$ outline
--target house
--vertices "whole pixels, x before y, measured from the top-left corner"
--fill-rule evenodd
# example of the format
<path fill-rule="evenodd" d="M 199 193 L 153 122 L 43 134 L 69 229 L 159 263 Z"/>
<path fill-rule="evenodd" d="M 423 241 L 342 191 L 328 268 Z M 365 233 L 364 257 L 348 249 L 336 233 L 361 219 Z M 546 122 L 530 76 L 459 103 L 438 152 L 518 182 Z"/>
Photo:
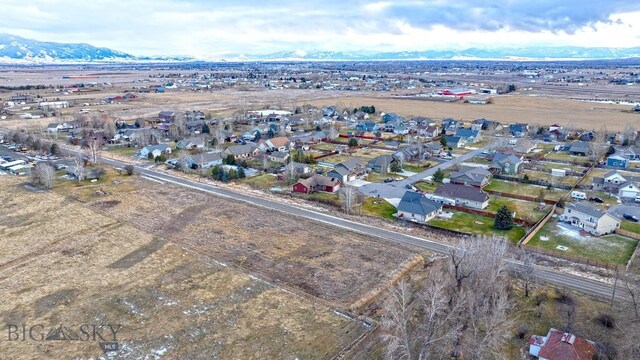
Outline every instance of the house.
<path fill-rule="evenodd" d="M 481 188 L 486 185 L 490 183 L 491 179 L 491 173 L 487 169 L 480 167 L 471 167 L 458 171 L 452 172 L 450 175 L 450 182 L 454 184 L 468 185 Z"/>
<path fill-rule="evenodd" d="M 300 180 L 295 184 L 293 186 L 293 192 L 305 193 L 308 194 L 315 191 L 334 193 L 338 191 L 340 187 L 341 181 L 337 178 L 329 176 L 318 175 L 314 175 L 309 178 Z"/>
<path fill-rule="evenodd" d="M 269 156 L 270 161 L 271 161 L 279 163 L 284 163 L 289 159 L 290 155 L 289 153 L 285 152 L 277 151 L 275 151 L 269 154 Z"/>
<path fill-rule="evenodd" d="M 205 147 L 205 143 L 203 138 L 199 137 L 194 137 L 190 138 L 184 139 L 177 143 L 176 148 L 181 149 L 189 150 L 194 149 L 201 149 Z"/>
<path fill-rule="evenodd" d="M 379 130 L 378 126 L 375 122 L 371 121 L 363 121 L 365 122 L 360 122 L 355 125 L 355 129 L 358 131 L 365 132 L 375 132 Z"/>
<path fill-rule="evenodd" d="M 295 162 L 291 162 L 290 164 L 293 168 L 293 170 L 294 174 L 299 175 L 303 175 L 311 173 L 311 168 L 308 164 Z"/>
<path fill-rule="evenodd" d="M 63 125 L 62 124 L 54 123 L 50 123 L 47 128 L 47 131 L 53 133 L 55 133 L 63 129 Z"/>
<path fill-rule="evenodd" d="M 210 168 L 216 166 L 222 165 L 223 161 L 221 152 L 212 152 L 210 153 L 202 153 L 190 156 L 187 160 L 191 168 L 195 168 L 195 167 L 203 169 Z"/>
<path fill-rule="evenodd" d="M 273 152 L 271 151 L 287 152 L 291 150 L 295 145 L 295 143 L 291 141 L 288 137 L 275 137 L 270 139 L 262 140 L 258 143 L 258 148 L 263 152 Z"/>
<path fill-rule="evenodd" d="M 501 173 L 513 175 L 518 173 L 523 162 L 518 156 L 512 154 L 506 153 L 495 153 L 493 157 L 491 168 L 496 169 Z"/>
<path fill-rule="evenodd" d="M 528 134 L 529 128 L 528 124 L 519 123 L 517 124 L 510 124 L 508 127 L 508 132 L 512 135 L 516 137 L 522 137 Z"/>
<path fill-rule="evenodd" d="M 630 160 L 640 160 L 640 147 L 633 146 L 624 149 L 619 152 L 619 156 L 620 155 Z"/>
<path fill-rule="evenodd" d="M 455 134 L 456 137 L 461 137 L 464 141 L 466 143 L 474 143 L 480 140 L 480 133 L 478 130 L 464 129 L 458 129 Z"/>
<path fill-rule="evenodd" d="M 427 153 L 433 156 L 435 156 L 439 155 L 442 151 L 442 144 L 439 142 L 432 141 L 425 144 L 424 143 L 424 148 Z"/>
<path fill-rule="evenodd" d="M 482 210 L 488 207 L 489 203 L 489 196 L 485 192 L 478 188 L 471 186 L 451 184 L 452 183 L 439 186 L 436 188 L 435 195 L 454 200 L 456 205 L 466 207 L 473 209 Z"/>
<path fill-rule="evenodd" d="M 398 209 L 397 218 L 400 219 L 413 221 L 423 223 L 425 223 L 432 219 L 437 215 L 442 212 L 442 204 L 426 198 L 423 194 L 412 191 L 406 191 L 403 196 L 397 208 Z"/>
<path fill-rule="evenodd" d="M 529 351 L 531 355 L 541 360 L 593 360 L 596 354 L 596 348 L 594 343 L 588 340 L 585 340 L 569 333 L 562 332 L 551 327 L 546 336 L 532 335 L 529 341 Z"/>
<path fill-rule="evenodd" d="M 367 174 L 367 164 L 358 158 L 352 158 L 335 165 L 333 170 L 327 173 L 327 175 L 338 178 L 343 184 L 353 180 L 366 174 Z"/>
<path fill-rule="evenodd" d="M 249 158 L 254 157 L 260 154 L 260 150 L 254 145 L 250 144 L 246 144 L 240 145 L 231 146 L 225 149 L 222 154 L 226 157 L 230 155 L 234 157 L 234 159 L 238 159 Z"/>
<path fill-rule="evenodd" d="M 463 128 L 464 127 L 463 123 L 457 120 L 450 118 L 446 118 L 448 119 L 445 119 L 441 122 L 442 132 L 447 135 L 454 135 L 459 128 Z"/>
<path fill-rule="evenodd" d="M 175 118 L 175 112 L 173 111 L 160 111 L 158 115 L 158 118 L 165 122 L 172 122 Z"/>
<path fill-rule="evenodd" d="M 527 139 L 521 138 L 516 141 L 516 143 L 513 148 L 514 151 L 519 154 L 527 154 L 531 152 L 536 149 L 537 146 L 535 142 Z"/>
<path fill-rule="evenodd" d="M 592 181 L 592 189 L 596 191 L 601 190 L 616 194 L 620 197 L 634 199 L 640 194 L 640 190 L 637 184 L 640 183 L 640 178 L 635 177 L 625 176 L 614 170 L 603 175 L 603 177 L 594 177 Z"/>
<path fill-rule="evenodd" d="M 499 122 L 483 118 L 481 119 L 477 119 L 472 122 L 472 124 L 477 125 L 479 125 L 481 130 L 490 131 L 497 131 L 502 130 L 502 124 Z"/>
<path fill-rule="evenodd" d="M 425 126 L 423 125 L 419 125 L 418 128 L 417 132 L 419 137 L 433 138 L 438 136 L 439 132 L 438 133 L 438 129 L 436 126 L 430 125 Z"/>
<path fill-rule="evenodd" d="M 571 143 L 569 147 L 568 152 L 572 155 L 582 156 L 586 156 L 589 152 L 589 143 L 588 143 L 584 141 L 576 141 L 572 143 Z"/>
<path fill-rule="evenodd" d="M 380 155 L 368 161 L 367 166 L 371 171 L 384 174 L 389 173 L 392 163 L 397 162 L 393 155 Z"/>
<path fill-rule="evenodd" d="M 560 216 L 560 220 L 569 223 L 586 231 L 593 235 L 597 236 L 612 233 L 620 227 L 620 220 L 607 213 L 601 211 L 597 208 L 591 205 L 584 203 L 576 203 L 566 207 L 563 214 Z"/>
<path fill-rule="evenodd" d="M 447 147 L 456 148 L 463 148 L 465 145 L 465 140 L 462 138 L 458 136 L 445 136 L 443 137 Z"/>
<path fill-rule="evenodd" d="M 629 164 L 629 160 L 621 154 L 619 153 L 615 153 L 607 157 L 606 165 L 609 167 L 619 168 L 623 169 L 628 167 Z"/>
<path fill-rule="evenodd" d="M 150 153 L 153 159 L 161 155 L 166 155 L 171 154 L 171 148 L 166 144 L 159 144 L 157 145 L 148 145 L 139 150 L 137 155 L 139 158 L 146 159 L 148 158 Z"/>

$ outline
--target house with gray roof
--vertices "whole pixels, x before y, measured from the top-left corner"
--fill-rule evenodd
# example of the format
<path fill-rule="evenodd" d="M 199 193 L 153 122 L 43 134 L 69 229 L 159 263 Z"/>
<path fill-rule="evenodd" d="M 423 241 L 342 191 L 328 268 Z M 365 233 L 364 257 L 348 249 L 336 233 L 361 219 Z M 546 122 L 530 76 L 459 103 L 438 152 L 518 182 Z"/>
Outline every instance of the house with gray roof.
<path fill-rule="evenodd" d="M 187 138 L 182 140 L 177 143 L 176 148 L 181 149 L 185 149 L 189 150 L 194 149 L 201 149 L 205 147 L 205 143 L 203 138 L 201 137 L 194 137 L 190 138 Z"/>
<path fill-rule="evenodd" d="M 427 222 L 442 212 L 442 204 L 426 198 L 423 194 L 412 191 L 406 191 L 403 196 L 397 208 L 398 209 L 397 218 L 400 219 L 413 221 L 423 223 Z"/>
<path fill-rule="evenodd" d="M 450 174 L 450 182 L 454 184 L 464 185 L 468 185 L 480 188 L 490 183 L 491 179 L 491 173 L 487 169 L 480 167 L 468 167 L 470 168 L 465 168 L 458 171 L 455 171 Z"/>
<path fill-rule="evenodd" d="M 571 155 L 586 156 L 589 152 L 589 143 L 588 143 L 584 141 L 574 141 L 569 147 L 568 151 Z"/>
<path fill-rule="evenodd" d="M 620 220 L 613 216 L 600 210 L 592 205 L 585 203 L 576 203 L 565 207 L 564 213 L 560 216 L 560 220 L 582 229 L 596 236 L 612 233 L 620 227 Z"/>
<path fill-rule="evenodd" d="M 240 145 L 231 146 L 224 150 L 222 154 L 224 156 L 232 155 L 235 159 L 250 158 L 258 155 L 261 153 L 259 149 L 255 145 L 251 144 L 246 144 Z"/>
<path fill-rule="evenodd" d="M 512 154 L 504 153 L 495 153 L 492 162 L 492 168 L 499 170 L 499 172 L 512 175 L 518 173 L 523 162 L 520 158 Z"/>
<path fill-rule="evenodd" d="M 199 168 L 203 169 L 210 168 L 216 166 L 222 165 L 223 161 L 221 152 L 213 152 L 209 153 L 202 153 L 194 155 L 189 156 L 187 160 L 189 167 L 194 168 Z"/>
<path fill-rule="evenodd" d="M 368 161 L 367 166 L 371 171 L 379 173 L 383 173 L 385 174 L 389 172 L 392 164 L 398 161 L 391 155 L 380 155 Z"/>
<path fill-rule="evenodd" d="M 150 153 L 153 159 L 161 155 L 166 155 L 171 154 L 171 148 L 166 144 L 158 144 L 156 145 L 148 145 L 139 150 L 137 156 L 143 159 L 148 159 L 149 155 Z"/>
<path fill-rule="evenodd" d="M 466 143 L 474 143 L 480 140 L 480 133 L 478 130 L 466 129 L 459 129 L 455 132 L 455 136 L 463 138 Z"/>
<path fill-rule="evenodd" d="M 458 185 L 449 183 L 437 187 L 434 195 L 455 201 L 455 205 L 466 207 L 473 209 L 482 210 L 488 207 L 489 203 L 489 197 L 487 193 L 476 187 L 464 185 Z"/>

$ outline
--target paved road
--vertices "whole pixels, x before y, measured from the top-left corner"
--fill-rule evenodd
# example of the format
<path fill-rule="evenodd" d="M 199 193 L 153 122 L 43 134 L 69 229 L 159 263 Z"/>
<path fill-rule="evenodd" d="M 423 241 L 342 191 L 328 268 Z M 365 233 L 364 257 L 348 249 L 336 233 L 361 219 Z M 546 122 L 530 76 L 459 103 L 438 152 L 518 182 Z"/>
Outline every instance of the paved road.
<path fill-rule="evenodd" d="M 250 195 L 203 183 L 142 167 L 135 168 L 143 176 L 163 182 L 170 183 L 219 196 L 286 213 L 324 223 L 331 226 L 335 226 L 366 235 L 413 246 L 431 251 L 438 254 L 447 254 L 450 248 L 449 246 L 424 238 L 400 233 L 344 219 L 325 213 Z M 565 272 L 547 268 L 539 267 L 538 272 L 540 279 L 564 287 L 581 291 L 604 298 L 610 298 L 614 287 L 610 284 Z M 126 163 L 110 159 L 100 159 L 105 163 L 113 166 L 122 167 Z M 617 299 L 627 298 L 618 288 Z M 511 266 L 518 268 L 520 264 L 512 261 Z"/>
<path fill-rule="evenodd" d="M 390 199 L 391 198 L 401 198 L 407 190 L 407 185 L 412 184 L 433 175 L 438 169 L 444 170 L 460 164 L 474 157 L 479 155 L 484 151 L 490 150 L 503 144 L 507 140 L 504 138 L 496 138 L 496 140 L 490 144 L 452 159 L 451 160 L 429 168 L 424 171 L 409 177 L 405 179 L 388 183 L 374 183 L 368 184 L 359 188 L 359 191 L 365 195 Z"/>
<path fill-rule="evenodd" d="M 447 254 L 450 246 L 424 238 L 400 233 L 336 217 L 328 214 L 246 194 L 164 173 L 142 167 L 136 166 L 136 170 L 143 176 L 163 182 L 170 183 L 219 196 L 245 202 L 254 205 L 321 222 L 331 226 L 335 226 L 360 233 L 365 235 L 384 239 L 394 242 L 406 244 L 425 249 L 438 254 Z M 577 290 L 604 298 L 610 298 L 614 287 L 608 283 L 590 279 L 570 273 L 542 267 L 538 267 L 538 274 L 540 279 L 559 286 Z M 100 162 L 117 167 L 122 167 L 128 163 L 117 160 L 101 158 Z M 618 288 L 617 299 L 628 298 Z M 511 266 L 517 268 L 520 264 L 512 261 Z"/>

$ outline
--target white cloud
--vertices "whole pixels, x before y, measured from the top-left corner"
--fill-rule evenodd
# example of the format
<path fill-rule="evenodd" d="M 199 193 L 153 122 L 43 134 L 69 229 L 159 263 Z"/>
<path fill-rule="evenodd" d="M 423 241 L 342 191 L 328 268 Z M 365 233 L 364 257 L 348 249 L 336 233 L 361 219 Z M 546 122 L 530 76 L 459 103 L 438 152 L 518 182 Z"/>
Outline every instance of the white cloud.
<path fill-rule="evenodd" d="M 208 55 L 230 53 L 266 53 L 284 50 L 358 50 L 389 51 L 479 47 L 546 46 L 587 46 L 632 47 L 640 44 L 640 23 L 640 3 L 616 0 L 581 2 L 570 0 L 559 5 L 557 1 L 541 0 L 534 2 L 517 0 L 487 5 L 477 1 L 367 1 L 363 0 L 349 1 L 261 1 L 237 0 L 233 2 L 197 0 L 139 0 L 132 2 L 97 0 L 70 3 L 64 0 L 49 0 L 31 1 L 29 6 L 23 6 L 24 1 L 4 0 L 0 4 L 0 14 L 7 14 L 0 23 L 0 31 L 47 41 L 70 42 L 85 42 L 140 55 Z"/>

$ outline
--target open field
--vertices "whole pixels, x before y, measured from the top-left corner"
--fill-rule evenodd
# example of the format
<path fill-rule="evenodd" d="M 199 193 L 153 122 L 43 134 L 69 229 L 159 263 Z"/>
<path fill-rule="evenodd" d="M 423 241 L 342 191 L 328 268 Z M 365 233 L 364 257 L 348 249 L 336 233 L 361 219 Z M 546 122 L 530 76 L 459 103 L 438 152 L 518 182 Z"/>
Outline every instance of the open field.
<path fill-rule="evenodd" d="M 134 190 L 126 192 L 108 186 L 102 187 L 109 195 L 97 198 L 90 193 L 81 195 L 75 188 L 65 189 L 97 211 L 152 234 L 183 245 L 205 255 L 209 255 L 222 262 L 233 265 L 311 295 L 334 303 L 338 306 L 347 306 L 376 284 L 387 279 L 399 264 L 412 257 L 412 252 L 364 236 L 333 228 L 328 228 L 322 224 L 283 215 L 277 212 L 255 208 L 250 205 L 195 192 L 182 188 L 148 182 L 136 179 Z"/>
<path fill-rule="evenodd" d="M 576 231 L 567 230 L 558 226 L 557 221 L 551 220 L 541 229 L 527 245 L 561 252 L 555 248 L 559 245 L 568 247 L 567 251 L 561 251 L 564 253 L 594 260 L 599 261 L 617 264 L 626 264 L 636 248 L 639 241 L 617 235 L 609 235 L 598 237 L 581 235 Z M 540 237 L 548 237 L 546 241 L 541 240 Z"/>
<path fill-rule="evenodd" d="M 531 124 L 548 125 L 556 123 L 561 119 L 563 124 L 588 129 L 599 129 L 605 124 L 609 130 L 622 130 L 626 124 L 637 122 L 640 115 L 626 112 L 627 108 L 615 104 L 592 103 L 538 96 L 511 95 L 494 97 L 494 103 L 481 106 L 457 102 L 451 103 L 425 100 L 373 97 L 343 97 L 333 100 L 351 107 L 372 103 L 381 111 L 398 113 L 407 116 L 426 116 L 440 119 L 449 117 L 470 121 L 480 118 L 491 119 L 506 123 L 523 122 Z M 326 99 L 310 101 L 316 105 L 325 105 L 331 103 Z"/>
<path fill-rule="evenodd" d="M 127 358 L 213 358 L 236 359 L 263 358 L 310 359 L 331 357 L 365 331 L 363 325 L 337 314 L 327 305 L 282 289 L 217 261 L 210 251 L 177 243 L 175 233 L 187 214 L 170 211 L 149 211 L 166 225 L 166 237 L 155 236 L 152 231 L 112 216 L 107 209 L 137 208 L 126 200 L 141 201 L 142 197 L 134 196 L 150 184 L 134 178 L 118 185 L 103 186 L 109 193 L 120 192 L 120 197 L 92 195 L 93 191 L 67 187 L 51 192 L 33 192 L 24 188 L 17 177 L 0 177 L 0 250 L 0 291 L 4 299 L 0 305 L 0 319 L 6 324 L 44 325 L 44 331 L 36 327 L 35 338 L 62 324 L 79 335 L 79 324 L 116 324 L 122 326 L 116 335 L 120 350 L 117 356 Z M 99 358 L 102 354 L 97 341 L 0 341 L 0 352 L 3 358 Z M 174 221 L 167 221 L 161 212 L 170 212 Z M 335 263 L 337 269 L 349 273 L 342 263 Z M 363 259 L 359 258 L 352 261 L 362 266 Z M 242 243 L 249 253 L 250 243 Z M 219 240 L 211 237 L 202 242 Z M 159 224 L 154 220 L 151 228 Z"/>

